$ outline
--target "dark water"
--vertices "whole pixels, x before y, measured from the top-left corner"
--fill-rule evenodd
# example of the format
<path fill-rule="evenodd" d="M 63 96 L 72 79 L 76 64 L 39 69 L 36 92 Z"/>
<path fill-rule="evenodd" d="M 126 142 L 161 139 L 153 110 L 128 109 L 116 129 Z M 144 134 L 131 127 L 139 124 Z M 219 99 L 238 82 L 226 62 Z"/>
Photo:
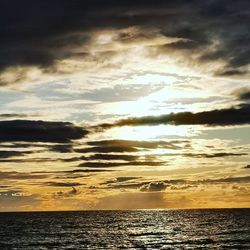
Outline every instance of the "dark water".
<path fill-rule="evenodd" d="M 250 209 L 215 209 L 211 210 L 184 210 L 152 211 L 148 210 L 134 211 L 107 211 L 75 212 L 48 212 L 26 213 L 0 213 L 0 249 L 23 249 L 27 250 L 32 249 L 250 249 Z"/>

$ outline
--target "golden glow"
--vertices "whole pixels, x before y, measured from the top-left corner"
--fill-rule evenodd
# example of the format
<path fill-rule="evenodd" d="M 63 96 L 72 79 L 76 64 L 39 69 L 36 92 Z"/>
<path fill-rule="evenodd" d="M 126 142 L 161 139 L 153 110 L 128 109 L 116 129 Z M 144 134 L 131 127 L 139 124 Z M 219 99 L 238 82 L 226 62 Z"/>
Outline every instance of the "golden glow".
<path fill-rule="evenodd" d="M 176 127 L 178 126 L 164 125 L 160 125 L 158 126 L 147 126 L 129 127 L 115 128 L 109 131 L 109 132 L 114 138 L 118 138 L 132 140 L 148 140 L 166 138 L 169 136 L 175 136 L 186 137 L 194 135 L 191 129 L 192 128 L 182 126 Z"/>

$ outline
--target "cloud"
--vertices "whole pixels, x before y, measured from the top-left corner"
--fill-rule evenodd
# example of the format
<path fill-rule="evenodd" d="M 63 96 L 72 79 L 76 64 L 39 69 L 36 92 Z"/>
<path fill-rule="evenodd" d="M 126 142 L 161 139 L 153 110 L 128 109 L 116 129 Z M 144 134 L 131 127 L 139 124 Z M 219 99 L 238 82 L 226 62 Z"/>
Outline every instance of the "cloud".
<path fill-rule="evenodd" d="M 61 153 L 69 153 L 73 152 L 73 146 L 70 142 L 70 144 L 61 144 L 53 145 L 49 146 L 49 148 L 52 152 L 53 151 Z"/>
<path fill-rule="evenodd" d="M 108 184 L 116 184 L 120 185 L 118 184 L 123 183 L 125 182 L 126 183 L 133 180 L 137 180 L 141 178 L 142 177 L 118 177 L 116 178 L 111 180 L 105 181 L 107 182 L 102 183 L 103 185 Z M 134 183 L 130 183 L 128 185 L 132 184 Z"/>
<path fill-rule="evenodd" d="M 191 185 L 188 184 L 184 185 L 173 185 L 169 188 L 172 190 L 185 190 L 189 189 L 196 188 L 199 186 L 197 185 Z"/>
<path fill-rule="evenodd" d="M 242 88 L 240 88 L 234 91 L 232 94 L 236 96 L 238 99 L 239 100 L 246 102 L 246 101 L 250 101 L 250 88 L 244 87 Z"/>
<path fill-rule="evenodd" d="M 29 117 L 32 115 L 17 113 L 2 113 L 1 115 L 0 113 L 0 118 L 2 119 L 17 118 L 24 118 Z"/>
<path fill-rule="evenodd" d="M 6 185 L 0 185 L 0 188 L 3 189 L 11 187 L 12 186 Z"/>
<path fill-rule="evenodd" d="M 249 183 L 250 181 L 250 176 L 234 176 L 236 177 L 231 177 L 218 179 L 204 180 L 201 182 L 212 183 Z"/>
<path fill-rule="evenodd" d="M 97 89 L 93 91 L 82 94 L 81 97 L 87 100 L 106 102 L 112 102 L 129 101 L 133 101 L 138 99 L 138 98 L 146 96 L 151 93 L 159 90 L 163 88 L 164 84 L 133 84 L 129 85 L 116 85 L 112 88 L 103 88 Z"/>
<path fill-rule="evenodd" d="M 74 162 L 83 161 L 81 160 L 87 161 L 90 163 L 94 160 L 114 161 L 115 160 L 128 161 L 126 162 L 138 160 L 139 156 L 131 155 L 111 154 L 95 154 L 91 155 L 88 157 L 84 156 L 67 158 L 48 158 L 44 157 L 36 158 L 38 157 L 30 158 L 18 158 L 6 159 L 7 158 L 17 156 L 21 156 L 25 155 L 24 153 L 17 151 L 0 151 L 1 156 L 0 154 L 0 162 L 57 162 L 55 161 L 62 162 Z M 61 152 L 59 153 L 66 154 L 71 152 L 69 152 L 59 151 Z M 1 159 L 1 158 L 5 158 L 3 159 Z"/>
<path fill-rule="evenodd" d="M 141 178 L 135 177 L 126 177 L 119 180 L 118 178 L 113 180 L 105 181 L 107 182 L 102 183 L 102 185 L 107 185 L 107 187 L 105 188 L 112 189 L 137 189 L 143 192 L 156 192 L 165 190 L 169 185 L 170 187 L 171 180 L 167 185 L 167 182 L 159 181 L 142 181 Z M 180 183 L 178 179 L 178 182 L 174 180 L 174 182 L 179 183 Z M 183 182 L 182 180 L 181 184 Z"/>
<path fill-rule="evenodd" d="M 101 140 L 99 141 L 94 141 L 88 142 L 88 145 L 90 145 L 107 148 L 111 147 L 124 148 L 135 150 L 139 148 L 146 149 L 162 148 L 171 149 L 179 149 L 178 143 L 179 145 L 179 143 L 188 142 L 188 141 L 181 140 L 165 141 L 159 140 L 161 141 L 146 141 L 140 140 L 142 141 L 134 140 Z"/>
<path fill-rule="evenodd" d="M 0 121 L 0 141 L 7 142 L 13 141 L 44 142 L 70 142 L 71 140 L 83 138 L 87 133 L 87 131 L 80 127 L 74 125 L 74 124 L 67 122 L 56 122 L 40 121 L 18 120 L 13 120 L 9 121 Z"/>
<path fill-rule="evenodd" d="M 183 40 L 179 41 L 163 45 L 161 46 L 164 47 L 167 49 L 176 49 L 185 50 L 196 49 L 199 45 L 200 44 L 195 41 L 187 40 Z"/>
<path fill-rule="evenodd" d="M 3 158 L 5 159 L 0 159 L 0 162 L 5 162 L 22 163 L 35 162 L 39 163 L 44 162 L 42 163 L 47 162 L 54 162 L 58 161 L 65 162 L 70 162 L 80 160 L 76 158 L 65 158 L 67 159 L 59 158 L 50 158 L 42 157 L 40 158 L 15 158 L 7 159 Z"/>
<path fill-rule="evenodd" d="M 105 169 L 75 169 L 73 170 L 63 171 L 63 173 L 70 173 L 68 174 L 75 173 L 95 173 L 108 172 L 112 172 L 115 170 Z"/>
<path fill-rule="evenodd" d="M 159 181 L 159 180 L 144 181 L 139 178 L 135 179 L 127 180 L 123 183 L 116 180 L 110 180 L 101 184 L 107 186 L 103 189 L 124 189 L 122 190 L 130 189 L 139 190 L 143 192 L 158 192 L 163 191 L 167 188 L 171 190 L 176 190 L 197 189 L 203 185 L 208 185 L 227 184 L 242 183 L 242 184 L 250 182 L 250 176 L 234 176 L 236 177 L 231 177 L 208 179 L 200 179 L 195 180 L 185 179 L 177 179 L 163 180 Z"/>
<path fill-rule="evenodd" d="M 131 166 L 159 166 L 166 165 L 166 163 L 162 161 L 163 162 L 145 161 L 131 161 L 129 162 L 107 162 L 109 163 L 103 162 L 87 162 L 81 163 L 77 166 L 81 167 L 96 168 L 105 168 L 114 167 Z"/>
<path fill-rule="evenodd" d="M 202 158 L 213 158 L 222 157 L 235 156 L 239 156 L 248 155 L 245 153 L 232 153 L 220 152 L 222 153 L 206 154 L 200 154 L 188 153 L 183 155 L 186 157 Z"/>
<path fill-rule="evenodd" d="M 187 112 L 173 113 L 165 115 L 156 116 L 134 117 L 123 119 L 117 121 L 112 124 L 107 123 L 101 124 L 98 126 L 94 126 L 93 128 L 98 130 L 107 129 L 114 127 L 129 126 L 153 126 L 162 124 L 183 125 L 199 125 L 218 126 L 239 125 L 250 124 L 250 105 L 245 104 L 239 107 L 236 107 L 224 109 L 218 109 L 209 111 L 197 112 L 198 113 Z"/>
<path fill-rule="evenodd" d="M 1 158 L 9 158 L 17 156 L 22 156 L 26 154 L 28 152 L 23 151 L 25 152 L 19 151 L 6 151 L 0 150 L 0 160 L 1 162 Z"/>
<path fill-rule="evenodd" d="M 77 34 L 76 31 L 80 30 L 74 18 L 73 14 L 77 11 L 77 7 L 69 14 L 71 21 L 62 23 L 65 18 L 63 8 L 67 9 L 67 5 L 66 1 L 56 1 L 52 3 L 48 1 L 41 2 L 36 5 L 31 1 L 25 0 L 21 5 L 18 1 L 4 2 L 1 7 L 1 23 L 6 27 L 13 27 L 8 31 L 1 28 L 1 37 L 2 37 L 0 54 L 2 59 L 0 65 L 1 68 L 13 66 L 24 65 L 24 66 L 35 65 L 42 67 L 49 67 L 56 60 L 68 57 L 70 52 L 68 47 L 72 47 L 85 41 L 88 38 L 83 34 Z M 23 13 L 21 14 L 15 11 L 13 12 L 13 5 Z M 13 13 L 17 19 L 8 19 Z M 27 12 L 28 7 L 31 11 Z M 47 27 L 50 22 L 49 29 Z M 74 24 L 71 25 L 72 21 Z"/>
<path fill-rule="evenodd" d="M 0 180 L 5 180 L 3 179 L 10 180 L 20 180 L 37 179 L 43 179 L 48 177 L 49 175 L 46 173 L 30 173 L 20 172 L 12 171 L 6 172 L 0 171 Z"/>
<path fill-rule="evenodd" d="M 147 185 L 149 182 L 132 183 L 127 183 L 117 184 L 107 183 L 109 182 L 105 183 L 108 184 L 107 187 L 104 188 L 113 189 L 138 189 L 142 187 L 140 186 Z M 104 182 L 103 184 L 105 184 Z"/>
<path fill-rule="evenodd" d="M 22 1 L 14 0 L 7 1 L 3 0 L 0 7 L 0 21 L 2 25 L 0 32 L 1 41 L 0 46 L 0 69 L 3 70 L 15 67 L 24 67 L 35 66 L 48 71 L 59 61 L 76 57 L 89 55 L 88 46 L 92 41 L 95 32 L 102 30 L 115 30 L 128 29 L 127 32 L 122 32 L 114 38 L 113 42 L 126 43 L 136 40 L 150 39 L 158 35 L 183 39 L 168 46 L 173 50 L 187 50 L 191 53 L 197 52 L 197 60 L 206 61 L 224 60 L 226 65 L 225 72 L 231 70 L 235 72 L 249 64 L 249 41 L 250 37 L 249 28 L 249 5 L 248 1 L 219 0 L 215 1 L 179 0 L 174 2 L 160 0 L 153 2 L 148 0 L 144 1 L 122 0 L 118 2 L 113 0 L 101 1 L 97 0 L 87 1 L 78 1 L 56 0 L 52 2 L 47 0 L 36 2 L 29 0 Z M 132 27 L 137 27 L 138 35 L 129 29 Z M 158 32 L 148 32 L 153 29 Z M 7 84 L 2 80 L 1 85 Z M 149 37 L 142 34 L 150 34 Z M 161 49 L 159 53 L 165 53 Z M 22 75 L 18 78 L 26 77 Z"/>
<path fill-rule="evenodd" d="M 242 70 L 232 69 L 226 69 L 224 70 L 223 70 L 219 72 L 216 73 L 217 75 L 222 76 L 235 76 L 239 75 L 238 76 L 246 74 L 247 72 Z"/>
<path fill-rule="evenodd" d="M 61 191 L 54 193 L 53 196 L 55 198 L 59 198 L 70 197 L 80 194 L 80 191 L 78 190 L 73 186 L 70 188 L 73 188 L 69 191 L 64 191 L 66 192 Z"/>
<path fill-rule="evenodd" d="M 104 146 L 99 146 L 97 147 L 79 148 L 74 150 L 75 152 L 80 153 L 104 153 L 117 152 L 121 153 L 126 152 L 133 152 L 140 151 L 137 149 L 132 147 L 124 146 L 110 146 L 102 147 Z"/>
<path fill-rule="evenodd" d="M 2 155 L 0 157 L 0 162 L 26 163 L 31 162 L 33 163 L 58 162 L 66 163 L 77 162 L 79 167 L 89 167 L 91 168 L 96 167 L 100 168 L 107 167 L 130 166 L 160 166 L 166 164 L 166 162 L 157 160 L 154 156 L 146 157 L 136 154 L 131 154 L 144 150 L 149 150 L 158 148 L 179 150 L 183 147 L 183 143 L 187 143 L 190 141 L 184 140 L 174 140 L 164 141 L 162 140 L 154 141 L 122 140 L 102 140 L 98 141 L 94 141 L 84 142 L 83 144 L 70 142 L 65 142 L 65 144 L 55 144 L 32 142 L 30 144 L 24 143 L 12 143 L 2 144 L 6 147 L 15 148 L 35 147 L 33 149 L 24 151 L 10 150 L 6 150 L 2 151 Z M 59 153 L 52 157 L 46 155 L 49 151 Z M 31 154 L 31 157 L 25 157 L 26 154 Z M 72 152 L 75 156 L 70 157 Z M 80 156 L 75 154 L 76 153 L 80 154 Z M 77 148 L 80 146 L 84 148 Z M 14 157 L 19 156 L 21 157 Z"/>
<path fill-rule="evenodd" d="M 141 177 L 117 177 L 116 180 L 118 182 L 124 182 L 132 180 L 138 179 Z"/>
<path fill-rule="evenodd" d="M 55 187 L 71 187 L 84 185 L 84 184 L 77 182 L 57 182 L 49 181 L 51 182 L 46 182 L 41 185 L 43 185 Z"/>
<path fill-rule="evenodd" d="M 140 187 L 140 191 L 147 192 L 154 192 L 163 191 L 165 190 L 167 186 L 166 183 L 162 182 L 151 182 L 148 184 L 144 185 Z"/>
<path fill-rule="evenodd" d="M 233 183 L 249 183 L 250 181 L 250 176 L 236 176 L 232 177 L 216 178 L 212 179 L 194 180 L 182 179 L 164 180 L 164 183 L 171 185 L 191 185 L 208 184 Z"/>
<path fill-rule="evenodd" d="M 132 155 L 110 154 L 94 154 L 87 158 L 90 160 L 109 160 L 107 161 L 113 160 L 117 160 L 130 161 L 134 161 L 140 157 L 138 156 Z"/>
<path fill-rule="evenodd" d="M 241 100 L 250 100 L 250 90 L 246 92 L 241 94 L 239 97 Z"/>

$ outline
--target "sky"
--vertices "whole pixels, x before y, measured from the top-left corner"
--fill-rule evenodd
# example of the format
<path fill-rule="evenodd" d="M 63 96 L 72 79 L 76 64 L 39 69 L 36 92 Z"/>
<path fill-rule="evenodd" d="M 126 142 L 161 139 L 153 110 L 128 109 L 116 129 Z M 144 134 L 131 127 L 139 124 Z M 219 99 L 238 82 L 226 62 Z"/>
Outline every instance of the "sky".
<path fill-rule="evenodd" d="M 173 1 L 107 0 L 52 0 L 1 0 L 0 5 L 0 197 L 0 211 L 137 209 L 249 207 L 250 183 L 250 46 L 250 2 L 246 0 L 177 0 Z"/>

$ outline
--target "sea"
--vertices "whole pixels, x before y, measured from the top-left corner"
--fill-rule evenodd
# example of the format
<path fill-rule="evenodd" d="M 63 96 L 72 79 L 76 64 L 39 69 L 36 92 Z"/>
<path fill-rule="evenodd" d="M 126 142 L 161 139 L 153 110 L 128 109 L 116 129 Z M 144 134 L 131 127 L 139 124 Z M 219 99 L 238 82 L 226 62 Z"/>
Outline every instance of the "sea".
<path fill-rule="evenodd" d="M 23 249 L 27 250 L 32 249 L 36 250 L 41 249 L 57 249 L 61 250 L 68 249 L 155 249 L 250 249 L 250 209 L 193 209 L 191 210 L 143 210 L 121 211 L 85 211 L 51 212 L 18 212 L 0 213 L 0 249 Z"/>

